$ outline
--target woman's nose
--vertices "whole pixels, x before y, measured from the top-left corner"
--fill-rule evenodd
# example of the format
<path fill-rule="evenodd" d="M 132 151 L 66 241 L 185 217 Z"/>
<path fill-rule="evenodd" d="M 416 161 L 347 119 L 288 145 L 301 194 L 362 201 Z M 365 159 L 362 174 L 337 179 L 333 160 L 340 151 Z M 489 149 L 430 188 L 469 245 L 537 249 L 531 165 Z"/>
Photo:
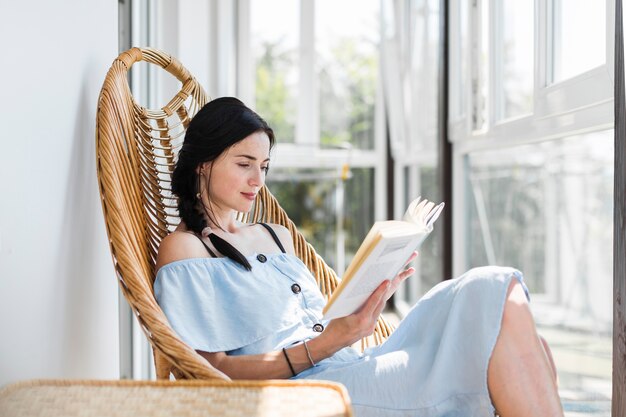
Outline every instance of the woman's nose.
<path fill-rule="evenodd" d="M 250 181 L 250 185 L 252 185 L 260 187 L 264 184 L 264 170 L 261 168 L 257 168 L 259 169 L 255 169 L 253 175 L 251 175 Z"/>

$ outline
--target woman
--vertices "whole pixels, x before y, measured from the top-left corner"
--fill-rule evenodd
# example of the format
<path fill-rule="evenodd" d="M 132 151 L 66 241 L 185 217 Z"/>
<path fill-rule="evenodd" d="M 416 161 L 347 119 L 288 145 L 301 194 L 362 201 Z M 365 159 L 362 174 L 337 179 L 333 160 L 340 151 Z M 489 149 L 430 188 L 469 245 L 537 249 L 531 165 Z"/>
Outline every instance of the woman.
<path fill-rule="evenodd" d="M 172 179 L 172 190 L 178 198 L 178 208 L 182 221 L 179 227 L 162 241 L 157 258 L 156 297 L 175 331 L 215 367 L 234 379 L 310 378 L 338 381 L 347 387 L 357 416 L 492 416 L 495 408 L 501 416 L 563 416 L 550 359 L 537 335 L 520 273 L 510 268 L 489 267 L 471 270 L 462 277 L 439 284 L 420 300 L 385 343 L 360 353 L 349 346 L 373 332 L 377 317 L 400 283 L 415 271 L 409 268 L 381 284 L 360 309 L 352 315 L 326 322 L 320 316 L 325 302 L 311 274 L 295 254 L 289 231 L 280 225 L 242 224 L 236 220 L 236 212 L 249 212 L 267 174 L 275 134 L 263 119 L 235 98 L 219 98 L 206 104 L 191 121 Z"/>

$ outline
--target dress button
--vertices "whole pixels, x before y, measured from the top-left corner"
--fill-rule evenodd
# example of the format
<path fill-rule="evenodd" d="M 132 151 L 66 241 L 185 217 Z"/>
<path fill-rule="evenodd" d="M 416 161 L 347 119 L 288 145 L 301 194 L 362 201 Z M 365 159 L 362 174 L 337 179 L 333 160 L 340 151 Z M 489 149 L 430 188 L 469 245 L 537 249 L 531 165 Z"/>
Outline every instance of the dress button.
<path fill-rule="evenodd" d="M 257 255 L 257 260 L 262 263 L 265 263 L 267 260 L 266 256 L 262 254 L 258 254 L 260 255 Z"/>
<path fill-rule="evenodd" d="M 301 287 L 297 284 L 293 284 L 291 287 L 292 292 L 295 294 L 299 294 L 301 291 Z"/>
<path fill-rule="evenodd" d="M 320 332 L 320 333 L 324 330 L 324 326 L 321 324 L 318 323 L 314 325 L 312 329 L 316 332 Z"/>

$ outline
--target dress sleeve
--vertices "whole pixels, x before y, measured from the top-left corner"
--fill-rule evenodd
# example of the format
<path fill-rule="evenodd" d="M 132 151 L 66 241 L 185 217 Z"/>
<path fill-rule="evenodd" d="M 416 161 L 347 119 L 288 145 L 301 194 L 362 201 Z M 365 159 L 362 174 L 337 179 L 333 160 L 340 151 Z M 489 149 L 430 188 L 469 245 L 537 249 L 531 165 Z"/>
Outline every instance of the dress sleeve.
<path fill-rule="evenodd" d="M 185 343 L 195 349 L 210 352 L 226 352 L 242 348 L 268 336 L 292 324 L 285 320 L 290 314 L 286 311 L 279 310 L 284 303 L 276 302 L 261 296 L 263 288 L 256 286 L 258 281 L 244 275 L 244 271 L 225 262 L 203 259 L 193 259 L 174 262 L 163 267 L 158 271 L 154 286 L 155 297 L 173 329 Z M 209 268 L 208 262 L 214 262 Z"/>

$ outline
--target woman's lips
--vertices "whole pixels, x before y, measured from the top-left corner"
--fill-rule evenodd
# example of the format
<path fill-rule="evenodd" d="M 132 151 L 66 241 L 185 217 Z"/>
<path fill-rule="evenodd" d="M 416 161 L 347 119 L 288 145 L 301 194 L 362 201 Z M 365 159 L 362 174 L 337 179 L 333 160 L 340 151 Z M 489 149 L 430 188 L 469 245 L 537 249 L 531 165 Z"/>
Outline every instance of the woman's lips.
<path fill-rule="evenodd" d="M 256 193 L 242 193 L 244 192 L 240 193 L 246 198 L 249 200 L 253 201 L 256 197 Z"/>

